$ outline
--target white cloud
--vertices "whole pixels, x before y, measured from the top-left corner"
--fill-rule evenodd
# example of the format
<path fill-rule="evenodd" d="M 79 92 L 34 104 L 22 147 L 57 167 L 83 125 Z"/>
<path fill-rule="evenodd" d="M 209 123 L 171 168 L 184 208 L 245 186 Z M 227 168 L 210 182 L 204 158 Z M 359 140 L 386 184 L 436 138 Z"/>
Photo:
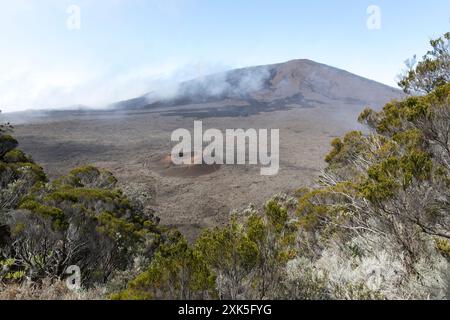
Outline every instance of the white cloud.
<path fill-rule="evenodd" d="M 110 68 L 99 63 L 80 62 L 73 64 L 50 64 L 38 61 L 28 64 L 0 64 L 0 109 L 7 112 L 31 109 L 44 109 L 61 108 L 79 105 L 94 107 L 102 107 L 110 103 L 136 97 L 155 90 L 162 95 L 170 95 L 176 88 L 176 84 L 186 80 L 225 70 L 225 66 L 221 64 L 193 63 L 169 61 L 156 65 L 148 65 L 131 68 L 123 72 L 113 72 Z"/>

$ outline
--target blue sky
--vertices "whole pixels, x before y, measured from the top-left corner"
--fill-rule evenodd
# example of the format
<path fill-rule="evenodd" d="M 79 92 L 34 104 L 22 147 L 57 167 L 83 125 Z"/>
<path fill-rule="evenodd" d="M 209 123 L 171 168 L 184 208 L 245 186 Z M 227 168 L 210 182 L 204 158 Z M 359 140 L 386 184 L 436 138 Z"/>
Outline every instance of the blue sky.
<path fill-rule="evenodd" d="M 446 0 L 310 0 L 244 0 L 240 1 L 218 0 L 0 0 L 0 109 L 11 111 L 35 108 L 44 108 L 78 104 L 97 105 L 131 97 L 190 78 L 231 68 L 280 62 L 300 58 L 306 58 L 331 65 L 394 86 L 396 77 L 403 65 L 403 61 L 415 54 L 425 53 L 429 39 L 450 30 L 450 1 Z M 369 30 L 366 23 L 369 17 L 367 9 L 372 4 L 381 9 L 381 29 Z M 80 29 L 70 30 L 66 22 L 72 15 L 66 11 L 71 4 L 80 7 Z"/>

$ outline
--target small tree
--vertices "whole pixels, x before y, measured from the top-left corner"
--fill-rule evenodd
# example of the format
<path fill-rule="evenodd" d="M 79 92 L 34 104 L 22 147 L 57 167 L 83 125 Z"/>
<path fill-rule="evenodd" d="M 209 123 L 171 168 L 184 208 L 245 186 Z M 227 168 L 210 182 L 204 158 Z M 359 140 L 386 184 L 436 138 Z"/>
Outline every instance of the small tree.
<path fill-rule="evenodd" d="M 413 93 L 426 94 L 431 92 L 438 87 L 445 84 L 450 81 L 450 32 L 448 32 L 441 37 L 430 41 L 432 49 L 425 54 L 421 61 L 417 62 L 416 55 L 413 59 L 406 61 L 407 69 L 404 73 L 400 75 L 400 80 L 398 84 L 407 94 Z"/>
<path fill-rule="evenodd" d="M 116 300 L 139 300 L 162 299 L 179 299 L 183 300 L 216 298 L 214 276 L 198 252 L 193 249 L 179 232 L 175 231 L 169 231 L 167 237 L 166 242 L 159 248 L 149 266 L 148 269 L 139 275 L 127 285 L 127 289 L 115 294 L 112 298 Z"/>

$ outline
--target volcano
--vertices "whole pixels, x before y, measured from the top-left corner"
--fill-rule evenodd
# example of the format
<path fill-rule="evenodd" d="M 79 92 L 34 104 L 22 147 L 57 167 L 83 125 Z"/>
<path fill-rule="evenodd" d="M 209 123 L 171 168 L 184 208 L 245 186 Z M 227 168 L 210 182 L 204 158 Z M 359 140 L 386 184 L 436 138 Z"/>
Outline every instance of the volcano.
<path fill-rule="evenodd" d="M 112 105 L 113 109 L 143 109 L 166 110 L 168 114 L 173 114 L 198 117 L 237 116 L 247 116 L 257 113 L 295 108 L 311 108 L 322 105 L 329 105 L 380 106 L 389 100 L 403 97 L 402 91 L 383 84 L 358 76 L 343 70 L 309 60 L 301 59 L 278 64 L 252 67 L 233 70 L 196 79 L 179 84 L 174 94 L 168 98 L 155 92 L 133 99 L 119 102 Z"/>

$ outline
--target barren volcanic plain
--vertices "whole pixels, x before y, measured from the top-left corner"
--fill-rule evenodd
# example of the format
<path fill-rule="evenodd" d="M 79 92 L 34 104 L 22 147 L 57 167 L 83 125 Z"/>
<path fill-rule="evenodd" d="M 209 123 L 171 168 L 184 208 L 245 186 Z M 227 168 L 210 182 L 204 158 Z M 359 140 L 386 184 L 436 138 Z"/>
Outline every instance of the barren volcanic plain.
<path fill-rule="evenodd" d="M 131 189 L 140 193 L 147 209 L 152 210 L 160 217 L 162 224 L 177 227 L 191 239 L 196 236 L 201 228 L 218 225 L 226 221 L 231 210 L 245 208 L 251 203 L 260 206 L 275 193 L 290 193 L 303 186 L 312 185 L 325 165 L 323 159 L 330 149 L 330 141 L 348 131 L 362 129 L 356 120 L 358 115 L 367 105 L 379 110 L 388 101 L 403 96 L 398 90 L 325 65 L 306 60 L 296 60 L 281 64 L 241 69 L 180 84 L 176 96 L 160 99 L 151 94 L 127 101 L 120 102 L 101 110 L 83 110 L 30 112 L 3 115 L 15 125 L 14 135 L 19 141 L 22 149 L 42 165 L 51 178 L 67 173 L 73 167 L 90 164 L 112 171 L 125 189 Z M 277 176 L 260 176 L 260 166 L 221 165 L 175 168 L 166 159 L 173 145 L 170 140 L 173 130 L 180 128 L 193 130 L 194 120 L 202 120 L 204 129 L 280 129 L 280 170 Z"/>

